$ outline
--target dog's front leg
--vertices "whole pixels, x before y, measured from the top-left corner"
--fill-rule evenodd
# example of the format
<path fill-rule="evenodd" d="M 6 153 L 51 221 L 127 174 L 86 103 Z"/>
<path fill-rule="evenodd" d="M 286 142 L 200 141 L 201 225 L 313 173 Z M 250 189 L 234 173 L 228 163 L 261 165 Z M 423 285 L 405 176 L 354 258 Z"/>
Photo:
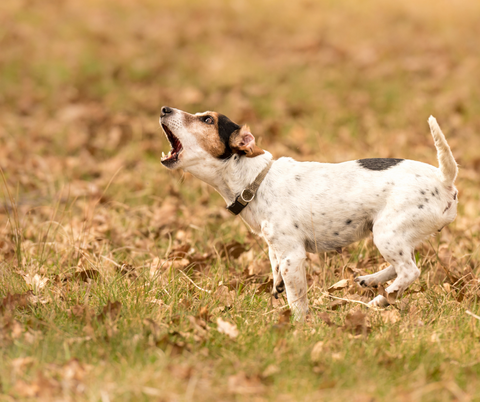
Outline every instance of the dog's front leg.
<path fill-rule="evenodd" d="M 284 281 L 280 273 L 280 262 L 277 258 L 275 252 L 271 246 L 269 246 L 269 257 L 272 269 L 273 279 L 273 286 L 272 295 L 278 300 L 278 294 L 283 292 L 285 289 Z"/>
<path fill-rule="evenodd" d="M 299 249 L 285 252 L 280 260 L 280 273 L 283 279 L 287 295 L 287 299 L 296 321 L 304 321 L 305 317 L 308 312 L 307 283 L 304 263 L 306 259 L 306 254 L 304 249 Z"/>

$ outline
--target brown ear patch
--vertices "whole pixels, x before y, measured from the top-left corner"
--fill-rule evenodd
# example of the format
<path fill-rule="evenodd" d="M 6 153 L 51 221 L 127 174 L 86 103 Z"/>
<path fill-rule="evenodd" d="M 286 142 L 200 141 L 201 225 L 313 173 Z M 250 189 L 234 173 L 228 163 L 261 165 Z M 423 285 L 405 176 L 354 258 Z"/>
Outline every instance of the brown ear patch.
<path fill-rule="evenodd" d="M 231 135 L 230 140 L 230 146 L 233 152 L 238 153 L 244 153 L 248 157 L 254 157 L 265 153 L 266 152 L 255 144 L 255 137 L 252 135 L 248 126 L 245 125 Z"/>

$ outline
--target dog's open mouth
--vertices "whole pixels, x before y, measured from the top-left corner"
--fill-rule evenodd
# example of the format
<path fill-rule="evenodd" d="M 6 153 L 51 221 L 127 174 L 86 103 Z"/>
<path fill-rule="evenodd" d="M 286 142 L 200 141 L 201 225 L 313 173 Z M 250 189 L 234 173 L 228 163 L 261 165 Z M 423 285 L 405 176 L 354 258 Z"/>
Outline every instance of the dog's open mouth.
<path fill-rule="evenodd" d="M 162 124 L 162 127 L 172 148 L 166 156 L 162 151 L 162 156 L 161 163 L 166 166 L 171 165 L 178 161 L 179 155 L 183 149 L 182 145 L 179 139 L 170 131 L 166 125 Z"/>

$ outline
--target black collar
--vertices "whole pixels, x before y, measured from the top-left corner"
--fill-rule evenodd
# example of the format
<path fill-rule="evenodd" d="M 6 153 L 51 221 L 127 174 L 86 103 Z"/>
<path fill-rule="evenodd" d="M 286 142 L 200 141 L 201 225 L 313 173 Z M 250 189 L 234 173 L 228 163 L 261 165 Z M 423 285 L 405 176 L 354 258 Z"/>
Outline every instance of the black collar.
<path fill-rule="evenodd" d="M 268 164 L 260 173 L 256 178 L 253 183 L 249 185 L 238 195 L 233 203 L 225 208 L 234 215 L 238 215 L 255 197 L 255 195 L 260 185 L 266 176 L 271 167 L 273 163 L 272 159 Z"/>

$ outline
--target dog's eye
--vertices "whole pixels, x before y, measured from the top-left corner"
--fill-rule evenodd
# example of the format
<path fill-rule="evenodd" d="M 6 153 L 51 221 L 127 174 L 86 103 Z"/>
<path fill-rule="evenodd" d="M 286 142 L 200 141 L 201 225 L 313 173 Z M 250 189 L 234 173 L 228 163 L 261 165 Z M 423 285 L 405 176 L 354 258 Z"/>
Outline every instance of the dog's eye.
<path fill-rule="evenodd" d="M 212 124 L 214 123 L 214 119 L 210 116 L 205 116 L 201 119 L 207 124 Z"/>

